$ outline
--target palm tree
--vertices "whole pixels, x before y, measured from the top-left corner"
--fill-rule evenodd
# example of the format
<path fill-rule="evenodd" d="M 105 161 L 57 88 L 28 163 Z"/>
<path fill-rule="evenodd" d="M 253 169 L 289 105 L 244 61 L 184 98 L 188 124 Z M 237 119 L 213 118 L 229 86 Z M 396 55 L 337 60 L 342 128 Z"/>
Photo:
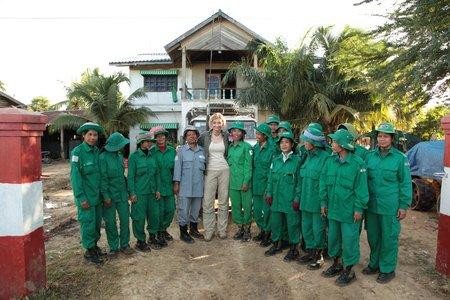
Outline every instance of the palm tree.
<path fill-rule="evenodd" d="M 0 82 L 0 91 L 4 91 L 2 92 L 6 91 L 6 89 L 5 85 L 1 80 Z"/>
<path fill-rule="evenodd" d="M 134 108 L 131 100 L 145 96 L 143 89 L 138 89 L 125 98 L 118 88 L 121 83 L 130 83 L 129 79 L 123 74 L 119 73 L 109 76 L 101 75 L 96 68 L 94 71 L 85 73 L 86 77 L 81 81 L 72 85 L 68 90 L 68 104 L 75 99 L 86 111 L 85 117 L 78 116 L 71 114 L 64 114 L 55 119 L 51 125 L 51 131 L 57 131 L 63 128 L 77 128 L 84 123 L 89 120 L 99 123 L 105 130 L 106 134 L 109 135 L 116 131 L 126 134 L 130 127 L 146 121 L 148 116 L 153 113 L 146 107 Z"/>

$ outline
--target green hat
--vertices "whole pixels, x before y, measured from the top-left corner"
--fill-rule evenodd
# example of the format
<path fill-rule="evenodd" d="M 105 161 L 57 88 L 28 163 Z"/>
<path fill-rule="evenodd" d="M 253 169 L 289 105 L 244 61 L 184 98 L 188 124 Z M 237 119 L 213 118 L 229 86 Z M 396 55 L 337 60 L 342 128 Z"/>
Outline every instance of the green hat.
<path fill-rule="evenodd" d="M 146 141 L 153 141 L 153 138 L 151 134 L 147 132 L 143 131 L 141 131 L 137 136 L 137 144 L 139 145 L 141 142 Z"/>
<path fill-rule="evenodd" d="M 281 142 L 282 138 L 286 138 L 291 140 L 292 141 L 294 146 L 293 147 L 294 149 L 296 144 L 293 133 L 289 131 L 286 132 L 283 132 L 279 137 L 277 140 L 278 145 Z"/>
<path fill-rule="evenodd" d="M 317 147 L 321 147 L 323 148 L 325 146 L 326 140 L 324 135 L 322 131 L 315 128 L 309 126 L 303 133 L 301 136 L 301 140 L 308 142 Z"/>
<path fill-rule="evenodd" d="M 114 152 L 118 151 L 123 148 L 123 147 L 129 143 L 129 139 L 125 138 L 122 134 L 118 132 L 114 132 L 114 133 L 110 135 L 110 136 L 107 140 L 105 147 L 106 150 L 110 152 Z"/>
<path fill-rule="evenodd" d="M 243 131 L 244 134 L 246 134 L 245 127 L 244 128 L 244 123 L 240 121 L 235 121 L 235 123 L 234 121 L 230 127 L 229 126 L 228 132 L 231 132 L 232 129 L 238 129 L 242 131 Z"/>
<path fill-rule="evenodd" d="M 394 125 L 390 123 L 386 122 L 382 123 L 381 123 L 378 128 L 374 129 L 378 132 L 381 132 L 391 134 L 396 134 Z"/>
<path fill-rule="evenodd" d="M 263 134 L 268 138 L 270 138 L 272 136 L 271 129 L 268 124 L 264 123 L 262 123 L 257 126 L 256 130 L 262 134 Z"/>
<path fill-rule="evenodd" d="M 90 130 L 92 130 L 96 131 L 100 134 L 104 134 L 104 130 L 99 124 L 91 122 L 86 122 L 88 123 L 85 123 L 78 128 L 77 133 L 78 135 L 82 135 L 86 132 Z"/>
<path fill-rule="evenodd" d="M 167 138 L 169 134 L 168 132 L 164 127 L 160 126 L 155 126 L 157 127 L 153 127 L 150 131 L 150 133 L 153 133 L 153 137 L 155 138 L 158 136 L 156 135 L 162 134 L 166 136 Z"/>
<path fill-rule="evenodd" d="M 272 115 L 268 116 L 268 118 L 266 124 L 274 123 L 278 124 L 280 123 L 280 119 L 278 115 Z"/>
<path fill-rule="evenodd" d="M 309 128 L 314 128 L 322 132 L 323 132 L 323 128 L 321 124 L 319 123 L 311 123 L 306 127 Z"/>
<path fill-rule="evenodd" d="M 352 124 L 348 123 L 343 123 L 339 125 L 337 129 L 343 129 L 349 131 L 349 132 L 353 137 L 354 140 L 357 140 L 359 136 L 359 135 L 355 128 Z"/>
<path fill-rule="evenodd" d="M 283 128 L 287 130 L 288 132 L 292 132 L 292 128 L 290 123 L 287 121 L 281 121 L 278 126 L 277 129 L 278 132 L 278 129 Z"/>
<path fill-rule="evenodd" d="M 345 149 L 352 151 L 354 150 L 353 139 L 353 137 L 349 131 L 344 129 L 339 129 L 333 134 L 332 134 L 327 135 L 334 140 L 338 145 Z"/>

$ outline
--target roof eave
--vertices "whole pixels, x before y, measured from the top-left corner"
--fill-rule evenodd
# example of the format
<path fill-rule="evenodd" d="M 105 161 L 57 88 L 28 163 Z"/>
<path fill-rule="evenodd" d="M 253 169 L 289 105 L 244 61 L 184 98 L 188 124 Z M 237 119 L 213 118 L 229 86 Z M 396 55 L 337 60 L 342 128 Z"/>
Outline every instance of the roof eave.
<path fill-rule="evenodd" d="M 109 65 L 114 66 L 130 66 L 147 65 L 156 65 L 167 64 L 169 65 L 173 63 L 172 61 L 140 61 L 138 62 L 110 62 Z"/>

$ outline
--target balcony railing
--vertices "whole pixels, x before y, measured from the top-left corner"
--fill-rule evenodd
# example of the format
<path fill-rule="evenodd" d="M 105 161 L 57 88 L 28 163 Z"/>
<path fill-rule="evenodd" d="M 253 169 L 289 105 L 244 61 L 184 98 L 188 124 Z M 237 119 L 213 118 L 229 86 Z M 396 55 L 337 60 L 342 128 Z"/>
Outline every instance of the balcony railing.
<path fill-rule="evenodd" d="M 237 98 L 237 95 L 240 91 L 234 88 L 213 89 L 197 88 L 188 88 L 187 90 L 186 97 L 187 99 L 198 100 L 211 99 L 215 100 L 230 99 L 232 100 Z"/>

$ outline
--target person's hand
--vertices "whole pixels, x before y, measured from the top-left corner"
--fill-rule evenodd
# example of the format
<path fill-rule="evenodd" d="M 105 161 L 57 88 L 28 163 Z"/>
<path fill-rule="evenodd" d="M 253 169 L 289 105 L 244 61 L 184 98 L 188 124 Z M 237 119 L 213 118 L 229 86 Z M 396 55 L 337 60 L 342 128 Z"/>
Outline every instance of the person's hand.
<path fill-rule="evenodd" d="M 299 211 L 299 210 L 300 205 L 299 202 L 295 202 L 295 200 L 292 204 L 292 207 L 294 211 Z"/>
<path fill-rule="evenodd" d="M 105 199 L 103 202 L 104 207 L 107 208 L 111 207 L 112 203 L 111 199 Z"/>
<path fill-rule="evenodd" d="M 90 207 L 89 202 L 86 200 L 85 200 L 81 202 L 81 207 L 85 210 L 89 209 Z"/>
<path fill-rule="evenodd" d="M 321 207 L 321 213 L 322 217 L 327 217 L 327 213 L 328 211 L 327 207 Z"/>
<path fill-rule="evenodd" d="M 362 219 L 362 214 L 358 212 L 354 212 L 354 221 L 355 223 Z"/>
<path fill-rule="evenodd" d="M 245 184 L 244 184 L 241 189 L 243 192 L 247 192 L 248 190 L 248 186 Z"/>
<path fill-rule="evenodd" d="M 161 199 L 161 195 L 160 192 L 156 192 L 156 194 L 155 195 L 157 200 L 160 200 Z"/>
<path fill-rule="evenodd" d="M 174 182 L 173 187 L 173 193 L 176 195 L 178 195 L 179 191 L 179 182 L 175 181 L 177 182 Z"/>
<path fill-rule="evenodd" d="M 399 209 L 397 215 L 398 220 L 403 220 L 406 216 L 406 210 L 402 209 Z"/>
<path fill-rule="evenodd" d="M 268 205 L 271 206 L 273 199 L 271 196 L 266 196 L 266 198 L 265 198 Z"/>
<path fill-rule="evenodd" d="M 136 203 L 137 201 L 137 196 L 136 195 L 132 195 L 131 197 L 130 195 L 129 201 L 132 203 Z"/>

